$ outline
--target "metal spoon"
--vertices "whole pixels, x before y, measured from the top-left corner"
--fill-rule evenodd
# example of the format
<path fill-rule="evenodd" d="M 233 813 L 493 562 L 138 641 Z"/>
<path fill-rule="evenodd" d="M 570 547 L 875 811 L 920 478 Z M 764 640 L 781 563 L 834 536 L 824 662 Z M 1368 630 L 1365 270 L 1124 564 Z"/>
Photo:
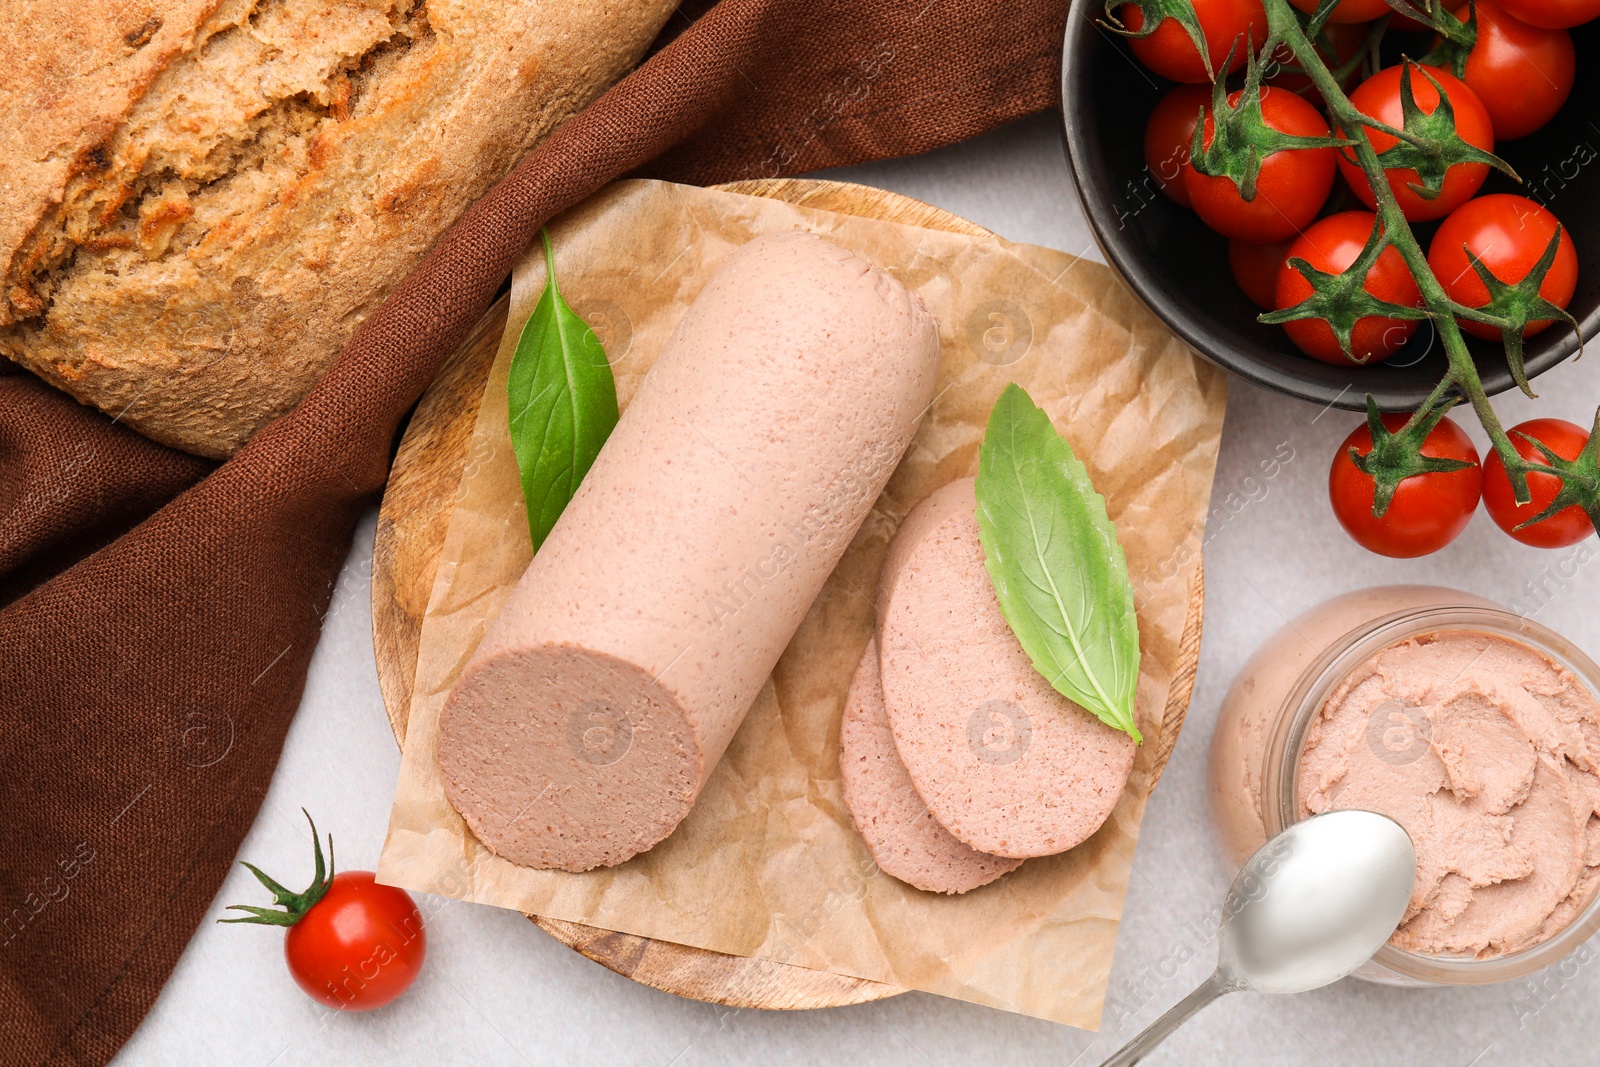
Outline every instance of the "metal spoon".
<path fill-rule="evenodd" d="M 1244 865 L 1230 888 L 1223 911 L 1218 966 L 1210 978 L 1103 1063 L 1101 1067 L 1132 1067 L 1203 1007 L 1227 993 L 1247 989 L 1276 994 L 1308 991 L 1334 983 L 1366 963 L 1393 933 L 1403 917 L 1412 892 L 1416 865 L 1414 848 L 1407 832 L 1391 819 L 1372 812 L 1349 810 L 1322 814 L 1296 824 L 1260 848 Z"/>

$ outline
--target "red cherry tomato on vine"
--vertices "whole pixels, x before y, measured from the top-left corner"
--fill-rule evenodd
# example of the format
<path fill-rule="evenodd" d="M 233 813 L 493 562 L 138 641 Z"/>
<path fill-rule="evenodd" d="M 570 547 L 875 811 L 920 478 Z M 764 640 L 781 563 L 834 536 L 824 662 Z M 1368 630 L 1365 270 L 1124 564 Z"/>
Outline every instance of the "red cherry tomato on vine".
<path fill-rule="evenodd" d="M 1278 275 L 1285 262 L 1292 241 L 1284 241 L 1267 244 L 1253 244 L 1234 240 L 1229 242 L 1229 264 L 1236 283 L 1252 302 L 1267 310 L 1276 308 L 1276 291 Z"/>
<path fill-rule="evenodd" d="M 1580 506 L 1570 506 L 1535 524 L 1519 530 L 1517 526 L 1535 517 L 1552 503 L 1561 485 L 1560 479 L 1552 474 L 1534 473 L 1526 478 L 1531 500 L 1518 506 L 1502 460 L 1497 453 L 1491 453 L 1484 465 L 1483 500 L 1489 515 L 1499 527 L 1521 543 L 1539 548 L 1560 548 L 1575 544 L 1594 533 L 1593 522 Z M 1520 455 L 1536 464 L 1547 465 L 1544 457 L 1522 434 L 1536 438 L 1564 459 L 1575 459 L 1588 442 L 1589 434 L 1579 426 L 1561 419 L 1540 418 L 1513 426 L 1507 433 Z"/>
<path fill-rule="evenodd" d="M 1183 166 L 1188 162 L 1194 129 L 1198 122 L 1201 109 L 1209 106 L 1211 99 L 1210 86 L 1180 85 L 1171 91 L 1158 102 L 1147 121 L 1143 145 L 1145 161 L 1148 169 L 1160 188 L 1169 198 L 1187 208 L 1190 204 L 1182 178 Z"/>
<path fill-rule="evenodd" d="M 1249 49 L 1248 40 L 1265 40 L 1267 22 L 1261 0 L 1193 0 L 1193 7 L 1204 37 L 1212 69 L 1222 76 L 1224 64 L 1229 73 L 1244 65 Z M 1188 33 L 1176 19 L 1166 18 L 1149 36 L 1128 38 L 1128 43 L 1136 58 L 1148 68 L 1173 81 L 1198 84 L 1213 80 Z M 1116 18 L 1129 32 L 1137 32 L 1144 27 L 1144 12 L 1133 4 L 1123 4 L 1114 13 Z M 1230 48 L 1234 50 L 1232 63 L 1228 63 Z M 1245 37 L 1234 49 L 1235 38 Z"/>
<path fill-rule="evenodd" d="M 308 889 L 293 893 L 251 865 L 245 864 L 273 895 L 275 907 L 229 905 L 246 915 L 219 921 L 286 927 L 284 948 L 287 965 L 297 984 L 311 997 L 336 1010 L 365 1011 L 386 1005 L 405 991 L 417 977 L 427 952 L 423 918 L 409 895 L 402 889 L 377 883 L 372 871 L 333 872 L 327 870 L 314 822 L 315 875 Z"/>
<path fill-rule="evenodd" d="M 1375 485 L 1373 478 L 1354 465 L 1349 453 L 1353 447 L 1361 456 L 1371 452 L 1372 438 L 1365 423 L 1345 438 L 1334 457 L 1329 476 L 1330 499 L 1338 521 L 1354 540 L 1372 552 L 1396 558 L 1413 558 L 1434 552 L 1453 541 L 1466 527 L 1480 501 L 1482 473 L 1478 453 L 1465 433 L 1447 416 L 1429 434 L 1421 449 L 1423 456 L 1469 461 L 1470 467 L 1448 472 L 1430 472 L 1406 478 L 1399 484 L 1383 517 L 1373 516 Z M 1400 430 L 1409 417 L 1404 414 L 1385 415 L 1381 419 L 1390 431 Z"/>
<path fill-rule="evenodd" d="M 1329 24 L 1349 24 L 1369 22 L 1389 13 L 1391 9 L 1385 0 L 1339 0 L 1328 19 Z M 1308 14 L 1314 14 L 1319 5 L 1318 0 L 1290 0 L 1296 7 Z"/>
<path fill-rule="evenodd" d="M 1452 300 L 1469 307 L 1481 307 L 1489 301 L 1489 291 L 1470 263 L 1464 249 L 1470 249 L 1498 280 L 1509 284 L 1521 281 L 1540 260 L 1559 223 L 1552 213 L 1532 200 L 1510 194 L 1491 194 L 1468 201 L 1442 222 L 1429 247 L 1429 266 Z M 1540 295 L 1554 304 L 1565 309 L 1576 288 L 1578 258 L 1570 235 L 1563 229 L 1555 259 L 1540 288 Z M 1492 326 L 1458 319 L 1464 332 L 1491 340 L 1500 340 L 1500 332 Z M 1551 319 L 1529 323 L 1523 336 L 1533 336 L 1549 326 Z"/>
<path fill-rule="evenodd" d="M 1321 148 L 1279 150 L 1266 157 L 1260 165 L 1254 200 L 1246 202 L 1231 178 L 1201 175 L 1191 162 L 1184 167 L 1184 181 L 1192 208 L 1209 227 L 1228 238 L 1255 243 L 1267 243 L 1288 239 L 1298 234 L 1316 217 L 1331 190 L 1335 171 L 1335 149 Z M 1328 125 L 1312 105 L 1290 91 L 1268 87 L 1261 88 L 1262 114 L 1267 125 L 1282 132 L 1302 136 L 1327 137 Z M 1204 144 L 1210 146 L 1214 136 L 1214 115 L 1207 114 L 1204 125 Z M 1242 93 L 1230 94 L 1229 103 L 1236 103 Z"/>
<path fill-rule="evenodd" d="M 1323 362 L 1341 365 L 1378 362 L 1398 352 L 1416 331 L 1419 321 L 1373 316 L 1358 319 L 1351 333 L 1352 360 L 1344 355 L 1332 328 L 1322 318 L 1294 319 L 1282 325 L 1292 341 L 1304 352 Z M 1317 270 L 1339 274 L 1355 262 L 1379 221 L 1374 213 L 1350 210 L 1316 221 L 1289 249 L 1288 256 L 1303 259 Z M 1404 306 L 1422 306 L 1421 292 L 1398 250 L 1391 246 L 1382 252 L 1367 273 L 1362 287 L 1377 298 Z M 1274 306 L 1280 309 L 1296 306 L 1314 293 L 1310 282 L 1285 261 L 1278 271 Z"/>
<path fill-rule="evenodd" d="M 1458 135 L 1467 143 L 1490 153 L 1494 149 L 1494 136 L 1491 120 L 1482 103 L 1467 85 L 1441 68 L 1411 66 L 1412 93 L 1422 113 L 1431 114 L 1438 106 L 1440 95 L 1423 71 L 1436 79 L 1453 107 Z M 1420 179 L 1415 169 L 1393 168 L 1386 170 L 1389 184 L 1405 217 L 1413 222 L 1441 218 L 1473 196 L 1488 175 L 1487 163 L 1459 162 L 1447 169 L 1439 194 L 1430 201 L 1409 188 Z M 1362 83 L 1350 96 L 1350 102 L 1364 114 L 1396 128 L 1403 128 L 1401 81 L 1404 65 L 1383 69 Z M 1376 200 L 1365 175 L 1349 150 L 1338 154 L 1338 166 L 1352 190 L 1370 209 L 1376 207 Z M 1380 154 L 1396 142 L 1395 137 L 1370 128 L 1366 131 L 1374 150 Z"/>
<path fill-rule="evenodd" d="M 1501 0 L 1501 5 L 1507 13 L 1532 26 L 1555 29 L 1571 28 L 1600 17 L 1600 0 Z"/>
<path fill-rule="evenodd" d="M 1561 108 L 1571 91 L 1576 70 L 1575 51 L 1570 35 L 1565 30 L 1534 27 L 1506 13 L 1492 0 L 1476 0 L 1477 40 L 1466 60 L 1463 80 L 1476 94 L 1490 116 L 1496 141 L 1524 137 L 1545 125 Z M 1464 22 L 1469 14 L 1465 5 L 1452 13 Z"/>

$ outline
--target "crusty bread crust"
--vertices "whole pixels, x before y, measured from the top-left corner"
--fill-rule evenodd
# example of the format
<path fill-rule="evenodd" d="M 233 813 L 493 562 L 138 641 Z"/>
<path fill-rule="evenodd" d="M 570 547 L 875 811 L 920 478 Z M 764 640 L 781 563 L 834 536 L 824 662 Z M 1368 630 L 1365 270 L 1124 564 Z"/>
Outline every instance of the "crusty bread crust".
<path fill-rule="evenodd" d="M 633 65 L 675 6 L 670 0 L 496 0 L 79 0 L 71 5 L 24 4 L 0 6 L 0 113 L 24 118 L 0 127 L 0 351 L 77 397 L 164 443 L 208 456 L 226 456 L 301 399 L 355 330 L 455 219 L 537 141 Z"/>

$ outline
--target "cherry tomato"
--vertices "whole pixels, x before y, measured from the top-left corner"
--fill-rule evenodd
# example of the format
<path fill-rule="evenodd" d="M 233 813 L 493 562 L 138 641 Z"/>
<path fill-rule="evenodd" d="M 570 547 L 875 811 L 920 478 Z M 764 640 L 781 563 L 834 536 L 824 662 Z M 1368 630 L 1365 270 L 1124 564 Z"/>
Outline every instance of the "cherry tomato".
<path fill-rule="evenodd" d="M 1574 544 L 1595 533 L 1592 521 L 1580 506 L 1567 507 L 1548 518 L 1519 530 L 1517 526 L 1535 517 L 1553 502 L 1561 484 L 1559 478 L 1551 474 L 1533 473 L 1526 478 L 1531 500 L 1518 506 L 1503 462 L 1497 453 L 1491 453 L 1484 465 L 1483 499 L 1488 513 L 1497 525 L 1521 543 L 1542 548 L 1559 548 Z M 1521 456 L 1540 465 L 1547 465 L 1543 456 L 1522 434 L 1536 438 L 1564 459 L 1575 459 L 1587 443 L 1589 435 L 1583 428 L 1565 420 L 1542 418 L 1520 423 L 1507 433 Z"/>
<path fill-rule="evenodd" d="M 1442 189 L 1434 199 L 1425 199 L 1409 187 L 1420 180 L 1415 170 L 1406 167 L 1387 170 L 1388 181 L 1407 220 L 1418 221 L 1441 218 L 1473 196 L 1488 175 L 1487 164 L 1464 161 L 1451 166 L 1445 174 Z M 1453 106 L 1458 135 L 1467 143 L 1492 153 L 1495 138 L 1487 110 L 1468 86 L 1441 68 L 1412 66 L 1411 85 L 1416 104 L 1426 114 L 1431 114 L 1439 104 L 1439 92 L 1422 72 L 1426 71 L 1436 79 Z M 1383 69 L 1361 84 L 1350 96 L 1351 103 L 1362 113 L 1397 128 L 1404 127 L 1400 90 L 1403 65 Z M 1376 199 L 1353 153 L 1338 153 L 1338 165 L 1351 189 L 1369 207 L 1376 207 Z M 1393 136 L 1368 128 L 1367 133 L 1375 151 L 1381 153 L 1397 142 Z"/>
<path fill-rule="evenodd" d="M 287 927 L 283 948 L 289 969 L 296 982 L 309 996 L 337 1010 L 363 1011 L 381 1007 L 402 994 L 415 979 L 427 954 L 423 918 L 408 894 L 399 888 L 378 884 L 372 871 L 333 872 L 326 864 L 316 828 L 308 813 L 314 845 L 315 875 L 306 890 L 293 893 L 250 864 L 244 864 L 273 895 L 274 906 L 232 905 L 228 907 L 246 914 L 218 921 Z"/>
<path fill-rule="evenodd" d="M 1352 360 L 1343 353 L 1332 328 L 1321 318 L 1292 320 L 1282 325 L 1292 341 L 1304 352 L 1323 362 L 1341 365 L 1378 362 L 1398 352 L 1416 331 L 1419 321 L 1367 316 L 1357 320 L 1351 335 Z M 1289 249 L 1288 256 L 1303 259 L 1317 270 L 1338 274 L 1355 262 L 1378 222 L 1376 214 L 1350 210 L 1316 221 Z M 1421 292 L 1397 249 L 1386 247 L 1368 271 L 1362 287 L 1380 299 L 1405 306 L 1422 306 Z M 1285 261 L 1277 272 L 1275 307 L 1282 309 L 1294 306 L 1311 296 L 1314 290 L 1304 276 Z"/>
<path fill-rule="evenodd" d="M 287 963 L 295 980 L 308 995 L 331 1007 L 362 1012 L 390 1003 L 412 984 L 422 965 L 427 947 L 422 918 L 410 896 L 399 888 L 378 884 L 372 872 L 350 871 L 335 874 L 326 894 L 297 922 L 288 928 L 284 946 Z"/>
<path fill-rule="evenodd" d="M 1405 478 L 1398 486 L 1383 517 L 1373 516 L 1375 485 L 1373 478 L 1355 466 L 1348 454 L 1353 447 L 1361 456 L 1371 452 L 1372 438 L 1365 423 L 1344 439 L 1333 460 L 1329 477 L 1329 496 L 1338 521 L 1355 541 L 1375 553 L 1396 558 L 1413 558 L 1434 552 L 1453 541 L 1467 526 L 1480 501 L 1482 474 L 1478 453 L 1463 430 L 1447 416 L 1430 432 L 1421 449 L 1423 456 L 1469 461 L 1470 467 L 1448 472 L 1430 472 Z M 1383 415 L 1383 425 L 1393 432 L 1403 426 L 1409 417 L 1404 414 Z"/>
<path fill-rule="evenodd" d="M 1211 86 L 1181 85 L 1172 90 L 1158 102 L 1147 121 L 1143 145 L 1147 168 L 1162 191 L 1171 199 L 1187 208 L 1191 204 L 1182 178 L 1183 166 L 1188 163 L 1194 128 L 1198 124 L 1201 108 L 1210 106 Z"/>
<path fill-rule="evenodd" d="M 1284 241 L 1267 244 L 1253 244 L 1235 240 L 1229 242 L 1229 264 L 1236 283 L 1251 301 L 1264 309 L 1271 310 L 1275 308 L 1277 280 L 1292 242 Z"/>
<path fill-rule="evenodd" d="M 1542 256 L 1559 223 L 1553 214 L 1536 202 L 1513 194 L 1492 194 L 1469 200 L 1442 222 L 1429 247 L 1429 266 L 1453 301 L 1469 307 L 1481 307 L 1488 302 L 1489 292 L 1469 261 L 1464 248 L 1470 249 L 1497 279 L 1510 284 L 1522 280 Z M 1578 260 L 1570 235 L 1563 229 L 1556 257 L 1540 288 L 1541 296 L 1565 309 L 1576 288 Z M 1492 326 L 1458 319 L 1461 329 L 1475 336 L 1498 341 L 1501 333 Z M 1530 322 L 1523 336 L 1535 335 L 1552 324 L 1550 319 Z"/>
<path fill-rule="evenodd" d="M 1329 24 L 1352 24 L 1369 22 L 1389 13 L 1391 9 L 1385 0 L 1340 0 L 1328 18 Z M 1292 0 L 1293 5 L 1308 14 L 1314 14 L 1319 5 L 1319 0 Z"/>
<path fill-rule="evenodd" d="M 1254 201 L 1245 202 L 1231 178 L 1201 175 L 1190 162 L 1184 166 L 1184 181 L 1191 205 L 1207 226 L 1229 238 L 1256 243 L 1268 243 L 1288 239 L 1301 232 L 1316 216 L 1330 193 L 1334 176 L 1336 151 L 1332 148 L 1278 150 L 1261 162 Z M 1261 89 L 1262 114 L 1267 124 L 1278 131 L 1303 136 L 1328 136 L 1328 124 L 1310 103 L 1287 90 L 1265 87 Z M 1207 114 L 1204 125 L 1204 142 L 1208 147 L 1214 138 L 1214 116 Z M 1234 104 L 1241 94 L 1235 91 L 1228 99 Z"/>
<path fill-rule="evenodd" d="M 1532 26 L 1554 29 L 1570 28 L 1600 17 L 1600 0 L 1500 0 L 1500 6 L 1509 14 Z"/>
<path fill-rule="evenodd" d="M 1490 116 L 1496 141 L 1523 137 L 1542 127 L 1557 113 L 1570 94 L 1575 74 L 1575 52 L 1571 37 L 1565 30 L 1534 27 L 1506 13 L 1492 0 L 1476 0 L 1477 40 L 1467 58 L 1463 80 L 1475 93 Z M 1469 13 L 1465 4 L 1452 14 L 1464 21 Z"/>
<path fill-rule="evenodd" d="M 1265 40 L 1267 22 L 1261 0 L 1193 0 L 1193 7 L 1203 33 L 1212 69 L 1221 76 L 1225 62 L 1230 73 L 1246 63 L 1250 37 L 1258 41 Z M 1211 76 L 1184 27 L 1175 19 L 1167 18 L 1146 38 L 1129 38 L 1128 43 L 1136 58 L 1151 70 L 1173 81 L 1188 83 L 1211 83 Z M 1144 27 L 1144 13 L 1139 7 L 1126 3 L 1115 10 L 1115 16 L 1128 31 L 1137 32 Z M 1228 63 L 1229 49 L 1233 47 L 1233 61 Z M 1234 40 L 1245 37 L 1234 49 Z"/>

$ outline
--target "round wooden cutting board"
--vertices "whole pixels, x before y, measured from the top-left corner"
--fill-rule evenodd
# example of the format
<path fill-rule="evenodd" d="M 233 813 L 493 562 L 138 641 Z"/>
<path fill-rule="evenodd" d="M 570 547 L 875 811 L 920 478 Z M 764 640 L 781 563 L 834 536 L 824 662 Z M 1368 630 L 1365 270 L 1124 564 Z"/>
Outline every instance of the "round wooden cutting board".
<path fill-rule="evenodd" d="M 422 622 L 474 427 L 484 383 L 504 330 L 508 300 L 503 295 L 487 312 L 420 401 L 399 446 L 380 509 L 372 562 L 373 637 L 380 684 L 396 739 L 403 744 Z M 654 988 L 687 997 L 741 1008 L 788 1009 L 832 1007 L 866 1002 L 898 994 L 898 987 L 769 961 L 738 957 L 559 920 L 528 917 L 563 943 L 620 974 Z M 924 203 L 878 189 L 830 181 L 782 179 L 733 183 L 722 190 L 769 197 L 846 214 L 971 235 L 989 235 L 986 229 Z M 1162 732 L 1156 740 L 1158 774 L 1172 752 L 1191 695 L 1198 660 L 1202 607 L 1202 577 L 1197 569 L 1182 640 L 1180 669 L 1171 689 Z"/>

